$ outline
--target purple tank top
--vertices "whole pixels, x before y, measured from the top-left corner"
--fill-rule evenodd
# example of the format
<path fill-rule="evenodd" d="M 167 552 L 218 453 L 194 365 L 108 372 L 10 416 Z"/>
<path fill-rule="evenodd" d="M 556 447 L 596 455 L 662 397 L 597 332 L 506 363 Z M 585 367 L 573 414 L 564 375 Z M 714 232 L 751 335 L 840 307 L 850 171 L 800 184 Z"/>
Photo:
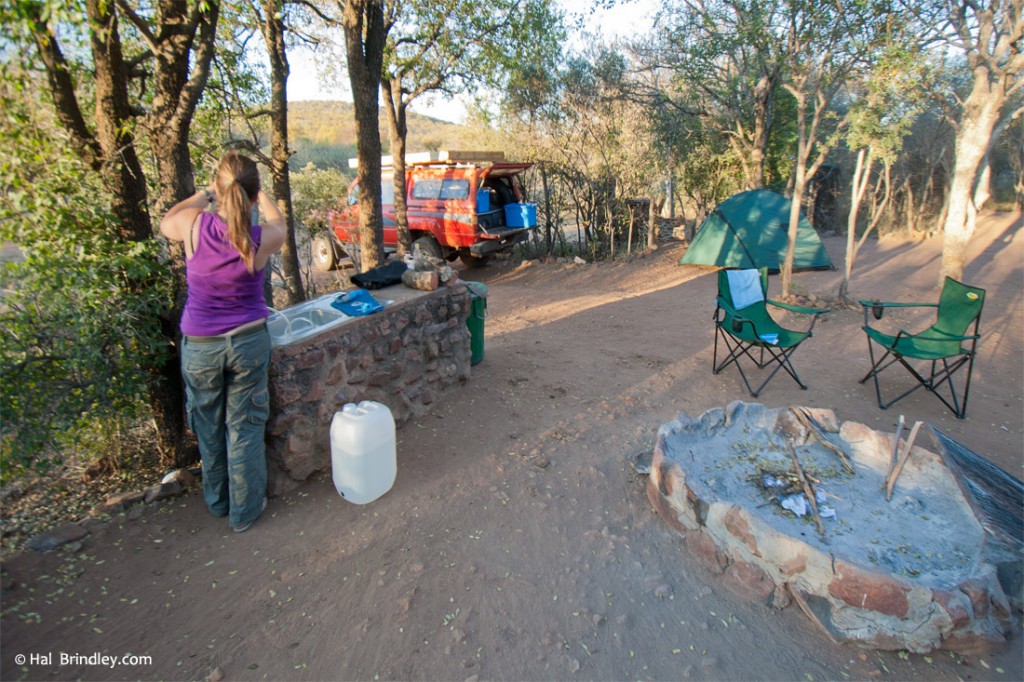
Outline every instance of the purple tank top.
<path fill-rule="evenodd" d="M 266 318 L 268 313 L 263 294 L 263 269 L 249 273 L 241 256 L 227 238 L 227 225 L 217 214 L 203 212 L 200 216 L 194 235 L 194 252 L 192 258 L 186 260 L 187 297 L 180 324 L 182 333 L 191 336 L 214 336 L 223 334 L 243 324 Z M 251 233 L 254 245 L 258 248 L 262 234 L 261 226 L 253 224 Z"/>

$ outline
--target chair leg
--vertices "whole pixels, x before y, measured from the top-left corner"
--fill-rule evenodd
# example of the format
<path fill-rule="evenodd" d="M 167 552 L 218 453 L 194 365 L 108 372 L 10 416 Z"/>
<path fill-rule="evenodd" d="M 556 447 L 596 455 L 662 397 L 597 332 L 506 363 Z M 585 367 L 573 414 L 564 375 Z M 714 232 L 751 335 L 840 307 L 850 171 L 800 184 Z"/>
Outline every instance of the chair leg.
<path fill-rule="evenodd" d="M 887 349 L 885 353 L 876 363 L 874 355 L 873 345 L 870 337 L 866 337 L 869 349 L 869 355 L 871 362 L 871 368 L 867 374 L 858 382 L 862 384 L 866 382 L 869 378 L 873 378 L 876 391 L 876 395 L 877 403 L 882 410 L 888 407 L 883 404 L 878 377 L 879 373 L 893 363 L 891 362 L 884 366 L 880 367 L 881 364 L 890 354 Z"/>
<path fill-rule="evenodd" d="M 802 382 L 797 373 L 790 360 L 790 355 L 795 351 L 798 346 L 795 346 L 783 351 L 776 353 L 768 346 L 767 351 L 776 362 L 776 366 L 773 370 L 757 390 L 758 395 L 779 370 L 784 369 L 793 379 L 802 390 L 807 390 L 808 387 Z M 767 347 L 762 347 L 762 355 Z"/>
<path fill-rule="evenodd" d="M 743 382 L 752 397 L 757 398 L 774 376 L 783 369 L 791 376 L 801 389 L 806 390 L 807 386 L 801 381 L 790 360 L 790 356 L 798 346 L 777 352 L 771 347 L 759 346 L 759 358 L 750 352 L 753 346 L 734 339 L 720 329 L 716 327 L 715 349 L 713 357 L 713 373 L 717 375 L 730 364 L 735 364 Z M 751 384 L 739 360 L 741 356 L 745 356 L 760 369 L 764 369 L 770 363 L 764 359 L 766 350 L 771 359 L 775 361 L 776 365 L 772 371 L 755 390 Z M 729 355 L 718 365 L 717 360 L 717 354 L 718 334 L 722 334 L 722 341 L 729 350 Z"/>
<path fill-rule="evenodd" d="M 864 384 L 871 377 L 874 381 L 878 405 L 882 409 L 887 409 L 920 388 L 924 388 L 934 395 L 960 419 L 965 418 L 971 371 L 973 367 L 973 356 L 963 357 L 951 364 L 942 358 L 942 369 L 937 371 L 937 361 L 932 361 L 929 376 L 925 377 L 902 357 L 894 354 L 888 349 L 876 363 L 874 358 L 873 345 L 869 337 L 868 342 L 872 368 L 858 383 Z M 880 388 L 879 376 L 883 371 L 898 362 L 909 372 L 917 382 L 913 387 L 887 402 L 883 400 Z M 967 381 L 962 400 L 958 397 L 952 375 L 961 368 L 965 363 L 969 363 Z M 944 383 L 948 383 L 950 395 L 949 400 L 940 393 L 939 389 Z M 890 360 L 885 362 L 891 356 Z"/>
<path fill-rule="evenodd" d="M 741 354 L 747 354 L 749 357 L 749 352 L 742 342 L 737 341 L 733 343 L 731 338 L 717 327 L 715 355 L 713 359 L 713 374 L 717 375 L 730 364 L 735 364 L 748 391 L 754 397 L 758 397 L 752 388 L 738 360 Z M 721 364 L 717 364 L 717 333 L 722 334 L 722 339 L 729 352 L 728 356 L 723 360 Z"/>

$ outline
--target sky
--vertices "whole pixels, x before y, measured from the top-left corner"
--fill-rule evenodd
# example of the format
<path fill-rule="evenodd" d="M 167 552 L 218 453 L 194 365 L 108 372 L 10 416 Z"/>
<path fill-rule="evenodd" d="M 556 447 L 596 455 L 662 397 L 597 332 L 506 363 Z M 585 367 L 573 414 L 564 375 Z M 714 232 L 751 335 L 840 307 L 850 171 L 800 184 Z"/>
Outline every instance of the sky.
<path fill-rule="evenodd" d="M 647 31 L 652 24 L 654 11 L 663 3 L 653 0 L 621 0 L 610 9 L 599 9 L 592 12 L 593 0 L 557 0 L 571 20 L 577 16 L 584 17 L 583 31 L 590 34 L 600 34 L 607 42 L 619 37 L 627 38 Z M 296 48 L 289 51 L 290 76 L 288 82 L 288 100 L 293 101 L 316 100 L 337 100 L 352 101 L 347 86 L 347 76 L 342 69 L 325 76 L 327 69 L 317 64 L 317 59 L 310 50 Z M 413 102 L 410 107 L 412 111 L 455 123 L 464 123 L 467 112 L 465 102 L 435 97 Z M 582 38 L 579 33 L 570 34 L 569 49 L 580 46 Z"/>

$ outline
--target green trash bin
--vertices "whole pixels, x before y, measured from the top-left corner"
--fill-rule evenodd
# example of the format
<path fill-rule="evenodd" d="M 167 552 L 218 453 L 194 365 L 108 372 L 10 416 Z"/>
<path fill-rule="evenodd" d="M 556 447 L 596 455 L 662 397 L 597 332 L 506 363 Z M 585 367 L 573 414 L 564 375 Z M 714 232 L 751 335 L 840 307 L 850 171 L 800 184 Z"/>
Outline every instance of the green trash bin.
<path fill-rule="evenodd" d="M 471 365 L 475 365 L 482 361 L 484 356 L 484 336 L 487 300 L 487 286 L 478 282 L 465 282 L 471 296 L 471 307 L 467 323 L 470 333 Z"/>

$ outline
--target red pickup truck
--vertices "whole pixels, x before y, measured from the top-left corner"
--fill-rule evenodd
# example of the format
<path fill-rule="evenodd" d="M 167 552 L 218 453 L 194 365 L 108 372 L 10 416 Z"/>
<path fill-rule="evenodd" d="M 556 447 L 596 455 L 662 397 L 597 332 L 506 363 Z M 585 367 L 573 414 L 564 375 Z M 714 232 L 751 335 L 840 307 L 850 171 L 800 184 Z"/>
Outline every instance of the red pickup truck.
<path fill-rule="evenodd" d="M 471 161 L 472 154 L 452 155 L 441 152 L 443 160 L 413 161 L 406 166 L 407 214 L 413 250 L 448 260 L 459 258 L 468 266 L 484 266 L 492 253 L 507 249 L 524 240 L 536 225 L 536 205 L 522 202 L 522 193 L 517 176 L 533 164 L 498 161 Z M 342 254 L 358 255 L 359 213 L 357 183 L 352 183 L 346 205 L 330 215 L 331 233 L 316 235 L 313 245 L 313 265 L 320 270 L 334 270 Z M 383 241 L 385 251 L 392 251 L 398 246 L 395 223 L 393 169 L 386 166 L 382 174 Z M 504 159 L 502 154 L 488 153 L 488 158 Z"/>

